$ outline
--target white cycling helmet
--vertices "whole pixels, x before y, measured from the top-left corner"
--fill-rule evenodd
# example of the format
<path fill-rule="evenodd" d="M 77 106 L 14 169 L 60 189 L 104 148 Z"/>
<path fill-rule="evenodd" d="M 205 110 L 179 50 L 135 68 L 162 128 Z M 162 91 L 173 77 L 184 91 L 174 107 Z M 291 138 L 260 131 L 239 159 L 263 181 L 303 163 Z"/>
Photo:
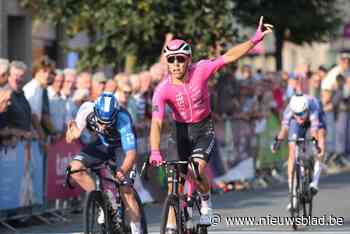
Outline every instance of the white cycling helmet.
<path fill-rule="evenodd" d="M 292 112 L 297 115 L 303 115 L 309 108 L 308 101 L 306 97 L 307 96 L 300 94 L 302 95 L 296 95 L 292 96 L 292 97 L 289 103 L 289 106 Z"/>
<path fill-rule="evenodd" d="M 169 55 L 178 54 L 183 54 L 189 56 L 193 55 L 192 54 L 191 48 L 189 44 L 185 41 L 180 39 L 174 39 L 169 42 L 168 42 L 163 51 L 165 57 L 168 57 Z"/>

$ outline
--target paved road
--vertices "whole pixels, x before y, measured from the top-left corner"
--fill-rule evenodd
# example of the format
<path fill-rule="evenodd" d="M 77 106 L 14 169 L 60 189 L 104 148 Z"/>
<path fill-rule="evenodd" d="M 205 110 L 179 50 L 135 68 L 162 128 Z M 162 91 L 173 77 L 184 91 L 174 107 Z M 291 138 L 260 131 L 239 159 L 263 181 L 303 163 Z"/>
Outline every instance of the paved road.
<path fill-rule="evenodd" d="M 220 215 L 222 222 L 215 226 L 210 228 L 210 233 L 233 233 L 237 232 L 244 233 L 255 233 L 259 232 L 263 233 L 280 232 L 286 233 L 292 231 L 291 226 L 281 225 L 264 225 L 227 225 L 225 221 L 226 217 L 231 217 L 235 216 L 244 217 L 270 217 L 270 220 L 276 217 L 289 217 L 285 209 L 287 202 L 287 190 L 286 185 L 276 185 L 271 188 L 263 189 L 259 189 L 241 192 L 232 192 L 221 195 L 215 195 L 213 198 L 215 213 Z M 326 232 L 329 233 L 350 233 L 350 172 L 344 173 L 323 178 L 321 185 L 321 191 L 316 197 L 315 202 L 314 215 L 320 217 L 324 216 L 328 217 L 332 216 L 337 218 L 339 223 L 344 223 L 341 225 L 313 226 L 309 226 L 301 230 L 316 233 Z M 19 229 L 21 233 L 82 233 L 81 215 L 75 215 L 70 217 L 71 221 L 67 223 L 62 223 L 47 225 L 36 225 Z M 159 233 L 159 226 L 161 205 L 153 204 L 146 207 L 146 213 L 151 233 Z M 5 233 L 5 230 L 0 228 L 0 233 Z"/>

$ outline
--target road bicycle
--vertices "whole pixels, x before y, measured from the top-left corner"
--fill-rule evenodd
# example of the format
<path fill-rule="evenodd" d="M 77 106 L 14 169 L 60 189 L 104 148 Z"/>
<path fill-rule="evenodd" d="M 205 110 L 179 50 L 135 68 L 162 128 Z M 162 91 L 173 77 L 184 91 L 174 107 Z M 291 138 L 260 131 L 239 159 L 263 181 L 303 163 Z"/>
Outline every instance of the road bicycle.
<path fill-rule="evenodd" d="M 314 138 L 310 139 L 298 138 L 299 139 L 288 140 L 289 144 L 292 142 L 296 144 L 295 151 L 295 157 L 293 165 L 291 183 L 291 190 L 289 193 L 289 197 L 291 206 L 290 211 L 291 216 L 293 219 L 293 229 L 296 230 L 298 229 L 298 219 L 300 220 L 301 217 L 312 218 L 313 200 L 313 195 L 310 190 L 309 186 L 313 179 L 314 163 L 313 157 L 310 157 L 307 150 L 307 143 L 310 142 L 312 143 L 315 149 L 316 153 L 320 153 L 320 149 L 318 145 L 318 141 Z"/>
<path fill-rule="evenodd" d="M 86 171 L 91 173 L 95 179 L 96 190 L 89 192 L 86 197 L 83 214 L 84 224 L 84 233 L 87 234 L 99 233 L 106 234 L 122 234 L 131 233 L 130 222 L 126 219 L 125 210 L 125 205 L 121 199 L 120 188 L 123 186 L 131 186 L 132 191 L 138 205 L 141 219 L 141 228 L 143 234 L 147 234 L 147 225 L 146 218 L 142 204 L 137 192 L 129 183 L 133 183 L 133 179 L 136 171 L 132 171 L 130 174 L 130 182 L 126 181 L 120 182 L 115 178 L 113 173 L 116 169 L 115 164 L 111 161 L 106 161 L 106 162 L 94 165 L 88 169 L 74 170 L 74 171 L 69 167 L 66 168 L 65 187 L 74 188 L 70 182 L 70 175 L 76 173 Z M 114 186 L 115 196 L 115 204 L 111 204 L 113 203 L 108 195 L 107 186 L 109 189 L 111 185 Z M 116 209 L 112 208 L 116 206 Z"/>
<path fill-rule="evenodd" d="M 175 220 L 176 228 L 176 234 L 207 234 L 207 227 L 210 225 L 203 225 L 199 223 L 201 201 L 198 193 L 195 189 L 195 182 L 187 176 L 187 177 L 180 172 L 180 165 L 189 167 L 193 173 L 195 178 L 198 182 L 200 179 L 197 163 L 192 160 L 187 161 L 175 160 L 170 160 L 162 163 L 166 170 L 168 185 L 171 191 L 167 196 L 164 203 L 161 219 L 160 232 L 162 234 L 167 234 L 167 226 L 168 222 L 173 223 Z M 150 165 L 147 159 L 142 166 L 141 175 L 145 180 L 148 180 L 147 170 Z M 185 180 L 188 184 L 187 194 L 182 192 L 179 185 L 180 180 Z"/>

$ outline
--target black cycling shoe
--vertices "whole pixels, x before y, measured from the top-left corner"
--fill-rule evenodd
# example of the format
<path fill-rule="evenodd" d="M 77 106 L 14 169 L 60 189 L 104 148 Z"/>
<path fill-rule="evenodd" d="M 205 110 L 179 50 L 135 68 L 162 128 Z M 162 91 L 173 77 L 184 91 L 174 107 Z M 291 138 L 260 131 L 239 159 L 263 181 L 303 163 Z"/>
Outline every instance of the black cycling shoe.
<path fill-rule="evenodd" d="M 310 192 L 312 196 L 314 196 L 318 193 L 318 189 L 314 188 L 315 187 L 310 187 Z"/>

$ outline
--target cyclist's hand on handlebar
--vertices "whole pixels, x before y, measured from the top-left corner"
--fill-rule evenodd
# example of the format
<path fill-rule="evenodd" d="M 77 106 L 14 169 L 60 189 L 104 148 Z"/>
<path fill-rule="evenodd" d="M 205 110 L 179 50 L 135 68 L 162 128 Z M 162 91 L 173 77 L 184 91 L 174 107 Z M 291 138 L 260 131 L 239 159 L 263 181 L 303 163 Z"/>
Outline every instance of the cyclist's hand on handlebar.
<path fill-rule="evenodd" d="M 125 176 L 123 171 L 121 169 L 117 169 L 115 175 L 116 179 L 120 181 L 121 182 L 125 180 Z"/>
<path fill-rule="evenodd" d="M 277 138 L 276 136 L 273 142 L 270 147 L 272 153 L 275 154 L 278 150 L 280 146 L 282 140 Z"/>
<path fill-rule="evenodd" d="M 157 167 L 161 165 L 162 165 L 163 161 L 164 161 L 162 156 L 159 150 L 152 150 L 151 153 L 149 160 L 149 162 L 152 166 L 156 166 Z"/>

